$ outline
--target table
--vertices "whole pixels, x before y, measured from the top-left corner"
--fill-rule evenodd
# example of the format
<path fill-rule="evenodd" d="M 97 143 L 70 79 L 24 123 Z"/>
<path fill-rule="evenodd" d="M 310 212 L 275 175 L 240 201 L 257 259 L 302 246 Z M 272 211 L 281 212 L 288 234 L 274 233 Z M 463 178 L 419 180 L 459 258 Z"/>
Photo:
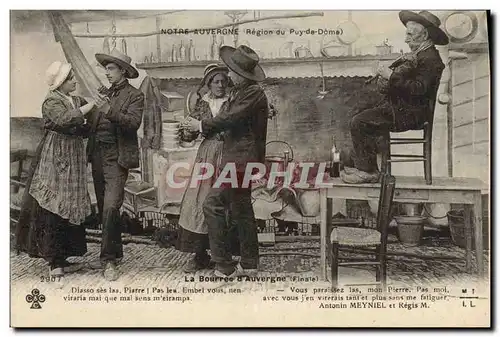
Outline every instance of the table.
<path fill-rule="evenodd" d="M 466 271 L 470 273 L 472 269 L 472 217 L 475 228 L 474 234 L 477 265 L 477 272 L 480 277 L 484 277 L 483 245 L 481 191 L 489 188 L 481 180 L 473 178 L 451 177 L 433 177 L 433 185 L 427 185 L 423 177 L 396 176 L 396 187 L 393 201 L 404 202 L 429 203 L 464 204 L 465 208 L 466 257 Z M 346 184 L 339 178 L 331 178 L 320 186 L 320 215 L 321 219 L 320 230 L 320 265 L 322 278 L 327 281 L 327 231 L 332 221 L 332 198 L 365 200 L 378 199 L 380 192 L 380 184 Z"/>

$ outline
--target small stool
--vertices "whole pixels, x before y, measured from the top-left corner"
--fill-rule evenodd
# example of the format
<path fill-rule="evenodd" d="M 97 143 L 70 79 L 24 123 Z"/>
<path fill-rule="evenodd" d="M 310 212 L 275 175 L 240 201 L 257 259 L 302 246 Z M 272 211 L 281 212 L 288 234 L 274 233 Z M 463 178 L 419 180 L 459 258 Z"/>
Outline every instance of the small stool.
<path fill-rule="evenodd" d="M 129 211 L 133 212 L 134 216 L 137 216 L 139 210 L 145 207 L 150 206 L 156 206 L 156 188 L 151 184 L 146 182 L 140 181 L 132 181 L 127 183 L 124 189 L 124 200 L 123 207 Z"/>

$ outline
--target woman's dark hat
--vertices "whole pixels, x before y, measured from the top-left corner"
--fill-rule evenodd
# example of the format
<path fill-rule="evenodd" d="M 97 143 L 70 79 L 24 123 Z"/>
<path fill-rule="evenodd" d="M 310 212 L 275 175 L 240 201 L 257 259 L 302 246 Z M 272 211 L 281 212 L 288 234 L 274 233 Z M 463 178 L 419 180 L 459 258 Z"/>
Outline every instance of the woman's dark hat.
<path fill-rule="evenodd" d="M 202 80 L 201 83 L 202 87 L 208 83 L 209 79 L 219 73 L 223 73 L 227 75 L 228 71 L 228 67 L 218 64 L 210 64 L 205 67 L 204 71 L 204 75 Z"/>
<path fill-rule="evenodd" d="M 409 21 L 417 22 L 427 28 L 430 37 L 434 44 L 439 45 L 446 45 L 449 43 L 449 39 L 445 32 L 439 28 L 441 24 L 440 19 L 435 15 L 425 10 L 418 13 L 413 12 L 404 10 L 399 13 L 399 17 L 402 23 L 406 26 Z"/>
<path fill-rule="evenodd" d="M 113 49 L 110 54 L 103 54 L 99 53 L 95 55 L 96 60 L 105 67 L 108 63 L 114 63 L 126 70 L 126 77 L 132 79 L 137 78 L 139 75 L 138 71 L 131 64 L 131 59 L 128 55 L 123 54 L 116 49 Z"/>
<path fill-rule="evenodd" d="M 235 49 L 235 48 L 228 46 L 221 46 L 219 53 L 222 60 L 228 67 L 230 69 L 241 76 L 251 80 L 259 82 L 265 79 L 265 74 L 259 63 L 259 58 L 255 51 L 244 45 L 242 45 Z"/>

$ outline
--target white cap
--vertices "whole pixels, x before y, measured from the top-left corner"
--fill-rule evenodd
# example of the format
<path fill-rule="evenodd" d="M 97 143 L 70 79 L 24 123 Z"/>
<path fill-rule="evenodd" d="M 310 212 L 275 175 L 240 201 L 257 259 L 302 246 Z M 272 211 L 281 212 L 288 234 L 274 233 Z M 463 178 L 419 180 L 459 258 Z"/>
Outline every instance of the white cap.
<path fill-rule="evenodd" d="M 67 78 L 72 68 L 71 64 L 67 63 L 63 63 L 59 61 L 54 61 L 49 67 L 46 71 L 46 78 L 48 86 L 51 91 L 55 90 L 61 85 L 62 85 Z"/>

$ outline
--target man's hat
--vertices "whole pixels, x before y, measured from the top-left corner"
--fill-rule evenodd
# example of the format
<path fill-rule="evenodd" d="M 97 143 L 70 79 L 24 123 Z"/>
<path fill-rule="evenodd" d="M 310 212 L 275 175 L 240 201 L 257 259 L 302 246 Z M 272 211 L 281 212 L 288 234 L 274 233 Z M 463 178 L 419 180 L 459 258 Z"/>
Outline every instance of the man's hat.
<path fill-rule="evenodd" d="M 448 45 L 449 41 L 448 37 L 444 31 L 440 29 L 441 22 L 439 18 L 430 12 L 425 10 L 418 13 L 413 12 L 404 10 L 399 13 L 399 17 L 402 23 L 406 26 L 409 21 L 417 22 L 422 25 L 428 30 L 429 36 L 433 42 L 437 45 Z"/>
<path fill-rule="evenodd" d="M 241 76 L 254 81 L 261 81 L 265 79 L 265 73 L 258 63 L 259 62 L 259 58 L 255 51 L 244 45 L 240 45 L 237 49 L 229 46 L 221 46 L 219 53 L 222 60 L 230 69 Z"/>
<path fill-rule="evenodd" d="M 138 71 L 131 65 L 131 59 L 128 55 L 123 54 L 116 49 L 113 49 L 110 54 L 103 54 L 99 53 L 95 55 L 96 59 L 101 65 L 105 66 L 110 63 L 114 63 L 126 70 L 126 77 L 131 79 L 139 77 Z"/>

